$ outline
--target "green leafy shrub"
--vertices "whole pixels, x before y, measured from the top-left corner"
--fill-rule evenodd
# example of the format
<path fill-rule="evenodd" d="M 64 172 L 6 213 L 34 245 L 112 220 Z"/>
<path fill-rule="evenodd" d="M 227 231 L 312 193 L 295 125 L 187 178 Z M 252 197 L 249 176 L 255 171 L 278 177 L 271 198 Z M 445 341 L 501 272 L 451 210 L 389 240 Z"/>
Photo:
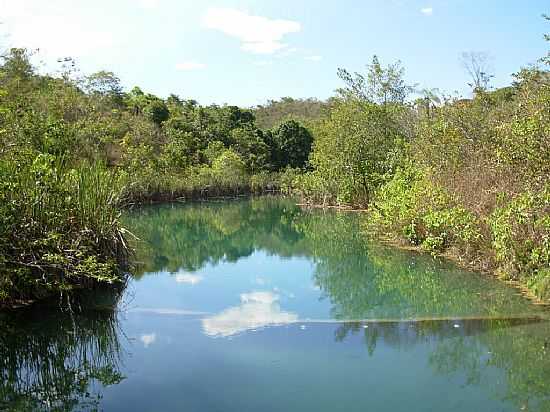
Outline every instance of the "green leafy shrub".
<path fill-rule="evenodd" d="M 0 268 L 0 302 L 13 299 L 32 299 L 50 293 L 103 282 L 116 282 L 123 279 L 118 267 L 125 264 L 129 252 L 125 238 L 125 232 L 119 223 L 120 189 L 118 178 L 101 163 L 83 164 L 75 169 L 65 166 L 63 159 L 50 154 L 40 154 L 34 158 L 30 157 L 14 160 L 0 159 L 0 245 L 1 249 Z"/>
<path fill-rule="evenodd" d="M 550 269 L 550 187 L 547 186 L 543 191 L 528 191 L 503 204 L 495 210 L 490 219 L 490 226 L 493 238 L 493 244 L 497 261 L 500 266 L 500 273 L 506 277 L 518 280 L 527 279 L 528 286 L 540 296 L 544 296 L 550 294 L 550 282 L 548 277 Z"/>
<path fill-rule="evenodd" d="M 451 246 L 456 246 L 464 249 L 477 243 L 481 240 L 480 222 L 473 214 L 462 207 L 443 189 L 434 185 L 416 168 L 409 166 L 398 170 L 391 181 L 381 188 L 369 213 L 368 226 L 371 230 L 380 231 L 387 235 L 398 233 L 413 244 L 420 245 L 425 249 L 432 252 L 440 252 Z"/>

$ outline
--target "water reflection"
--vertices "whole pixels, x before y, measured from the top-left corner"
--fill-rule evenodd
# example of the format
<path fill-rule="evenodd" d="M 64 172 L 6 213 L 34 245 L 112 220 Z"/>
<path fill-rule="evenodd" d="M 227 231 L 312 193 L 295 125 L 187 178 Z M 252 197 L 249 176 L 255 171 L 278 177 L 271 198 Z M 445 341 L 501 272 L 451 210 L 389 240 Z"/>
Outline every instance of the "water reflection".
<path fill-rule="evenodd" d="M 205 318 L 202 322 L 204 333 L 209 336 L 218 337 L 229 337 L 250 330 L 254 330 L 268 326 L 280 325 L 292 323 L 297 321 L 298 317 L 295 313 L 283 312 L 278 303 L 279 296 L 269 291 L 240 294 L 241 305 L 229 308 L 214 316 Z"/>
<path fill-rule="evenodd" d="M 550 411 L 550 323 L 538 320 L 547 314 L 527 303 L 511 289 L 491 279 L 464 272 L 428 257 L 397 251 L 365 242 L 357 215 L 300 210 L 290 202 L 271 199 L 202 205 L 158 206 L 137 211 L 126 217 L 132 230 L 143 240 L 136 256 L 143 263 L 131 287 L 132 305 L 120 315 L 115 309 L 119 296 L 93 293 L 93 308 L 82 303 L 76 313 L 40 308 L 0 316 L 0 411 L 74 411 L 207 410 L 241 411 L 272 410 L 360 411 L 364 410 L 419 411 L 427 410 Z M 413 318 L 415 322 L 388 321 Z"/>
<path fill-rule="evenodd" d="M 121 348 L 117 316 L 113 309 L 91 310 L 73 312 L 51 308 L 42 307 L 0 314 L 0 406 L 1 411 L 51 411 L 92 410 L 100 403 L 102 388 L 120 383 L 124 378 L 119 369 Z"/>
<path fill-rule="evenodd" d="M 278 199 L 263 198 L 246 201 L 218 202 L 177 205 L 164 205 L 142 208 L 126 216 L 126 223 L 138 237 L 143 240 L 138 246 L 138 261 L 142 263 L 135 275 L 138 277 L 146 273 L 166 271 L 174 273 L 179 271 L 194 272 L 209 264 L 217 264 L 223 262 L 234 262 L 251 255 L 256 249 L 264 249 L 281 256 L 297 256 L 302 254 L 301 240 L 305 237 L 294 226 L 295 222 L 303 213 L 293 202 Z"/>
<path fill-rule="evenodd" d="M 531 305 L 512 289 L 488 277 L 465 272 L 430 257 L 400 251 L 369 243 L 362 234 L 359 215 L 299 209 L 292 202 L 273 199 L 255 199 L 229 203 L 154 207 L 137 211 L 128 217 L 130 225 L 143 241 L 140 247 L 140 260 L 144 263 L 137 277 L 162 272 L 187 274 L 201 277 L 191 295 L 185 295 L 187 302 L 198 296 L 206 311 L 222 301 L 234 302 L 234 292 L 239 290 L 240 304 L 229 303 L 201 320 L 202 333 L 210 337 L 236 337 L 241 343 L 253 339 L 247 332 L 273 325 L 289 325 L 288 351 L 315 350 L 316 342 L 300 349 L 300 339 L 305 339 L 310 331 L 320 328 L 334 335 L 334 341 L 344 346 L 351 336 L 361 336 L 368 354 L 373 358 L 387 356 L 388 348 L 405 353 L 419 346 L 429 350 L 424 366 L 437 376 L 466 376 L 465 385 L 480 387 L 492 397 L 522 410 L 550 410 L 550 356 L 547 352 L 550 336 L 549 325 L 536 319 L 549 317 L 545 312 Z M 252 268 L 243 265 L 259 257 L 267 269 L 284 261 L 279 272 L 272 270 L 269 275 L 256 266 L 252 279 L 240 275 Z M 298 296 L 291 303 L 273 288 L 263 294 L 249 294 L 251 280 L 256 287 L 265 288 L 287 281 L 282 287 L 288 296 Z M 366 319 L 425 319 L 420 322 L 348 322 Z M 305 318 L 337 320 L 341 323 L 308 323 L 306 331 L 299 328 Z M 221 278 L 213 274 L 216 267 L 237 268 L 232 275 Z M 304 268 L 288 258 L 304 258 L 311 263 L 311 272 L 303 273 Z M 403 365 L 393 365 L 389 359 L 388 371 L 398 375 Z M 276 335 L 277 328 L 267 328 L 253 335 Z M 340 359 L 342 349 L 331 348 L 329 356 Z M 327 370 L 332 367 L 328 357 L 323 362 Z M 323 374 L 322 369 L 310 372 Z"/>
<path fill-rule="evenodd" d="M 177 283 L 182 283 L 194 285 L 199 283 L 203 280 L 203 276 L 190 274 L 178 274 L 174 277 Z"/>
<path fill-rule="evenodd" d="M 138 259 L 142 264 L 137 274 L 138 279 L 149 274 L 172 273 L 176 282 L 202 287 L 185 296 L 189 300 L 200 297 L 206 306 L 215 305 L 218 301 L 211 303 L 212 295 L 221 296 L 227 291 L 228 308 L 236 288 L 239 294 L 249 292 L 251 278 L 246 277 L 246 272 L 259 273 L 252 281 L 259 286 L 279 284 L 291 295 L 300 297 L 292 310 L 300 317 L 346 320 L 379 318 L 402 319 L 449 316 L 460 317 L 528 314 L 537 311 L 512 289 L 486 276 L 465 272 L 431 257 L 397 250 L 368 242 L 362 233 L 360 218 L 357 214 L 302 210 L 289 200 L 263 198 L 234 202 L 157 206 L 141 209 L 127 216 L 127 223 L 142 241 L 138 245 Z M 221 281 L 219 275 L 207 275 L 204 268 L 229 267 L 233 264 L 240 270 Z M 313 271 L 304 272 L 304 266 L 299 266 L 287 258 L 308 260 Z M 275 264 L 280 266 L 280 270 L 264 275 Z M 303 294 L 303 287 L 319 293 Z M 159 295 L 168 296 L 171 291 L 159 290 Z M 196 310 L 210 311 L 211 307 L 201 307 Z M 247 262 L 256 262 L 253 267 L 245 266 Z"/>

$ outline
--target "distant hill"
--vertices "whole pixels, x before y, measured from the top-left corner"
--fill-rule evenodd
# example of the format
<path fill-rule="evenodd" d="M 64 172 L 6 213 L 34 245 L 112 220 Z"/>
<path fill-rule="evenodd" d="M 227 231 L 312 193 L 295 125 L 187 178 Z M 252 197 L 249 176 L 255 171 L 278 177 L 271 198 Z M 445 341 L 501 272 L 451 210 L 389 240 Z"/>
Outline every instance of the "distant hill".
<path fill-rule="evenodd" d="M 292 119 L 305 121 L 310 120 L 315 120 L 320 118 L 325 108 L 329 107 L 331 101 L 321 101 L 314 98 L 300 99 L 296 99 L 289 97 L 284 97 L 279 100 L 269 100 L 267 104 L 263 105 L 259 105 L 252 109 L 256 119 L 256 124 L 263 129 L 270 129 L 280 124 L 283 120 Z"/>

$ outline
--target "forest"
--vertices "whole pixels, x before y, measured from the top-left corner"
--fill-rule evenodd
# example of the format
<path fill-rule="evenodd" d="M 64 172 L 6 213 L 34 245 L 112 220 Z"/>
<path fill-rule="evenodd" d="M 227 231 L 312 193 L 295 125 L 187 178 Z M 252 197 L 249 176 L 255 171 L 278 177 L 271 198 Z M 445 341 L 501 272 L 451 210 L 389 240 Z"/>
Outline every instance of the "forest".
<path fill-rule="evenodd" d="M 384 64 L 374 55 L 363 74 L 340 69 L 337 74 L 343 85 L 328 101 L 286 98 L 249 109 L 226 105 L 200 105 L 197 101 L 173 95 L 163 98 L 136 87 L 125 91 L 115 73 L 104 71 L 82 76 L 72 59 L 61 59 L 58 73 L 44 74 L 33 65 L 33 53 L 25 49 L 10 49 L 2 55 L 0 66 L 0 307 L 17 305 L 55 294 L 107 284 L 123 284 L 132 261 L 131 237 L 121 221 L 121 211 L 135 204 L 158 201 L 190 200 L 271 193 L 297 197 L 303 205 L 361 209 L 364 232 L 394 244 L 415 246 L 434 254 L 448 256 L 468 267 L 497 274 L 500 278 L 516 281 L 541 300 L 550 298 L 550 53 L 534 65 L 518 69 L 511 86 L 493 89 L 484 54 L 471 52 L 461 56 L 471 79 L 471 97 L 447 96 L 435 89 L 421 91 L 405 81 L 405 72 L 400 62 Z"/>

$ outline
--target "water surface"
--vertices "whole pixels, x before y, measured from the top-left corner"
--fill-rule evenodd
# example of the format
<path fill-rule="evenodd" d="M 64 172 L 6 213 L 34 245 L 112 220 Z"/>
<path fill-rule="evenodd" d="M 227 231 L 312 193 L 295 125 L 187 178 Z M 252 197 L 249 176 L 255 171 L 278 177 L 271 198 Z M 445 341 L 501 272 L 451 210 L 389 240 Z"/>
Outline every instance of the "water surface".
<path fill-rule="evenodd" d="M 529 303 L 515 290 L 486 276 L 467 272 L 431 257 L 387 248 L 368 241 L 362 236 L 359 214 L 301 210 L 288 200 L 264 198 L 239 201 L 144 207 L 126 214 L 126 223 L 139 238 L 137 256 L 140 264 L 123 296 L 98 291 L 82 299 L 78 313 L 43 307 L 1 315 L 0 366 L 0 410 L 207 411 L 527 411 L 550 411 L 550 327 L 544 310 Z"/>

